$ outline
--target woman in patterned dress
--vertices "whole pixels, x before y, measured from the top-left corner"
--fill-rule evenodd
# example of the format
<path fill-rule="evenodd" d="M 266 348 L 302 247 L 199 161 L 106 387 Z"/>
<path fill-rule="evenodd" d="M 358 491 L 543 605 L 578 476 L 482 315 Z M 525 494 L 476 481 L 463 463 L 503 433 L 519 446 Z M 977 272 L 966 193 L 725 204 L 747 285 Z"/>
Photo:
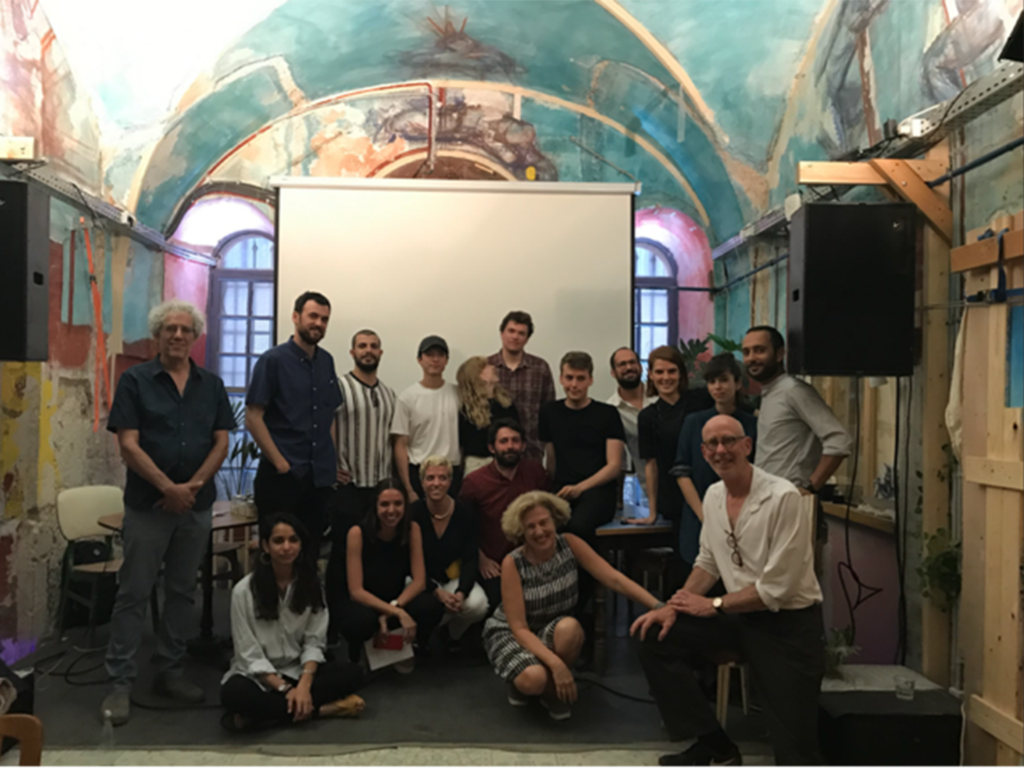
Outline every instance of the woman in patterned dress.
<path fill-rule="evenodd" d="M 486 652 L 496 672 L 508 685 L 508 701 L 514 706 L 526 706 L 532 697 L 539 697 L 553 719 L 561 720 L 569 718 L 577 692 L 571 669 L 584 642 L 584 634 L 579 622 L 572 616 L 578 599 L 578 567 L 582 567 L 604 586 L 651 609 L 662 607 L 664 603 L 612 567 L 578 536 L 556 532 L 570 519 L 571 510 L 567 502 L 550 493 L 535 491 L 521 495 L 509 507 L 501 518 L 505 536 L 520 546 L 504 558 L 501 575 L 502 604 L 485 624 L 483 638 Z"/>

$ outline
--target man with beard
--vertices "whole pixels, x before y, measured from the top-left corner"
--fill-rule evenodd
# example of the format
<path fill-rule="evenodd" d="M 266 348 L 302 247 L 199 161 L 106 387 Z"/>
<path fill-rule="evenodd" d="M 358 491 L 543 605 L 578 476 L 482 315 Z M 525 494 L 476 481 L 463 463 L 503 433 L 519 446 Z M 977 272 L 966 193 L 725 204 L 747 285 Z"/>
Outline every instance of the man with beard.
<path fill-rule="evenodd" d="M 612 355 L 610 360 L 611 374 L 618 384 L 617 389 L 606 402 L 616 408 L 619 414 L 626 437 L 625 446 L 627 450 L 623 456 L 623 472 L 635 473 L 638 481 L 645 494 L 647 493 L 645 474 L 642 469 L 646 463 L 639 454 L 638 419 L 640 411 L 645 407 L 657 401 L 657 396 L 645 396 L 642 378 L 642 368 L 638 355 L 629 347 L 619 347 Z"/>
<path fill-rule="evenodd" d="M 305 524 L 312 539 L 312 551 L 317 552 L 328 518 L 327 512 L 337 474 L 334 414 L 343 402 L 332 356 L 317 346 L 325 334 L 330 314 L 330 301 L 321 294 L 307 291 L 296 299 L 292 319 L 296 331 L 289 340 L 264 352 L 255 365 L 246 399 L 246 427 L 262 453 L 254 484 L 255 501 L 260 517 L 280 512 L 292 513 Z"/>
<path fill-rule="evenodd" d="M 336 588 L 345 590 L 345 561 L 347 534 L 350 528 L 361 521 L 374 497 L 374 489 L 378 482 L 392 476 L 392 448 L 390 440 L 390 430 L 396 399 L 394 391 L 379 380 L 377 371 L 383 352 L 380 338 L 374 330 L 365 329 L 354 333 L 350 352 L 355 364 L 354 369 L 338 379 L 344 403 L 336 410 L 337 460 L 337 486 L 331 507 L 331 555 L 325 580 L 329 606 L 335 604 L 332 594 Z"/>
<path fill-rule="evenodd" d="M 523 427 L 513 419 L 496 419 L 488 428 L 488 449 L 494 457 L 493 462 L 467 475 L 463 482 L 459 499 L 477 513 L 479 541 L 478 581 L 486 592 L 490 606 L 488 612 L 493 612 L 501 602 L 501 561 L 515 547 L 506 537 L 501 527 L 502 516 L 510 504 L 525 492 L 548 489 L 548 475 L 539 461 L 524 457 L 525 435 Z"/>
<path fill-rule="evenodd" d="M 684 752 L 660 757 L 659 765 L 742 765 L 739 749 L 720 726 L 693 674 L 693 658 L 715 651 L 739 650 L 750 666 L 773 745 L 776 765 L 822 765 L 817 732 L 818 700 L 824 669 L 824 631 L 821 604 L 823 595 L 814 572 L 811 539 L 813 517 L 793 484 L 748 463 L 753 442 L 737 419 L 721 413 L 708 420 L 702 431 L 702 455 L 721 479 L 708 489 L 703 504 L 705 520 L 700 539 L 700 552 L 685 585 L 668 602 L 635 620 L 630 633 L 638 637 L 639 659 L 670 740 L 698 739 Z M 721 578 L 727 594 L 712 598 L 706 594 Z"/>
<path fill-rule="evenodd" d="M 742 350 L 748 374 L 762 385 L 760 406 L 757 425 L 757 465 L 766 472 L 790 480 L 804 495 L 817 493 L 827 482 L 851 451 L 852 439 L 815 389 L 806 383 L 785 372 L 785 340 L 776 328 L 769 326 L 756 326 L 749 329 L 742 343 Z M 819 544 L 827 539 L 827 527 L 819 509 L 816 531 Z M 820 567 L 820 545 L 815 557 Z"/>
<path fill-rule="evenodd" d="M 525 430 L 525 456 L 540 461 L 544 455 L 538 436 L 538 422 L 540 406 L 556 399 L 554 382 L 549 365 L 544 359 L 525 352 L 525 347 L 535 331 L 531 315 L 523 311 L 510 311 L 503 319 L 500 325 L 501 350 L 487 358 L 489 364 L 494 366 L 500 383 L 511 395 L 519 414 L 520 422 Z"/>

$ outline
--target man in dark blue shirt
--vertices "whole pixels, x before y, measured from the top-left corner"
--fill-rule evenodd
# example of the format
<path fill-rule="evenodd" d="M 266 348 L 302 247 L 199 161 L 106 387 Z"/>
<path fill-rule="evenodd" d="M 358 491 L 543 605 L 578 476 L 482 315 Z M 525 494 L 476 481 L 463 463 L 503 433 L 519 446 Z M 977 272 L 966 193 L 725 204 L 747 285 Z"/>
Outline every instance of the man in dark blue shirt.
<path fill-rule="evenodd" d="M 195 624 L 193 606 L 197 571 L 207 549 L 212 522 L 212 505 L 216 494 L 213 478 L 227 455 L 230 430 L 236 426 L 222 379 L 192 363 L 188 351 L 203 331 L 204 317 L 190 302 L 167 301 L 152 310 L 148 320 L 160 353 L 152 361 L 129 368 L 120 378 L 108 422 L 108 429 L 116 433 L 121 455 L 128 467 L 122 535 L 124 557 L 111 624 L 105 667 L 113 681 L 113 691 L 102 701 L 101 716 L 108 712 L 114 725 L 126 723 L 130 713 L 129 695 L 137 670 L 134 658 L 138 650 L 148 600 L 160 570 L 164 568 L 165 604 L 158 640 L 155 693 L 190 703 L 203 702 L 203 690 L 183 678 L 181 661 Z"/>
<path fill-rule="evenodd" d="M 332 355 L 317 346 L 325 334 L 330 314 L 330 301 L 321 294 L 307 291 L 296 299 L 292 318 L 296 332 L 289 340 L 264 352 L 255 365 L 246 400 L 246 426 L 262 453 L 254 483 L 255 501 L 260 517 L 287 511 L 299 518 L 307 526 L 316 553 L 328 519 L 328 508 L 337 474 L 335 411 L 343 402 Z"/>

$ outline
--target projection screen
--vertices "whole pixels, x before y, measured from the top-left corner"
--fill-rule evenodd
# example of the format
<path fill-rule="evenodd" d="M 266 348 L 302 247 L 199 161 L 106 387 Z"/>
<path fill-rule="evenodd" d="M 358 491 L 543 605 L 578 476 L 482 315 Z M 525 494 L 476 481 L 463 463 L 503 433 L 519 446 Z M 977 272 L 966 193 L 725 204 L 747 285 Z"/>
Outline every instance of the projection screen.
<path fill-rule="evenodd" d="M 526 350 L 547 359 L 557 380 L 557 362 L 567 350 L 587 350 L 595 359 L 595 397 L 605 398 L 615 387 L 608 374 L 607 358 L 615 348 L 632 344 L 633 199 L 639 188 L 631 184 L 496 182 L 402 179 L 327 179 L 287 177 L 270 180 L 278 190 L 277 221 L 276 342 L 293 335 L 292 312 L 295 298 L 307 289 L 321 292 L 331 300 L 332 314 L 322 346 L 334 355 L 339 375 L 351 369 L 350 344 L 353 332 L 366 327 L 379 333 L 384 353 L 379 371 L 382 380 L 398 392 L 422 377 L 415 355 L 421 338 L 434 333 L 446 338 L 451 352 L 445 379 L 454 383 L 457 368 L 468 356 L 493 354 L 500 349 L 499 324 L 509 310 L 525 310 L 532 315 L 536 328 Z"/>

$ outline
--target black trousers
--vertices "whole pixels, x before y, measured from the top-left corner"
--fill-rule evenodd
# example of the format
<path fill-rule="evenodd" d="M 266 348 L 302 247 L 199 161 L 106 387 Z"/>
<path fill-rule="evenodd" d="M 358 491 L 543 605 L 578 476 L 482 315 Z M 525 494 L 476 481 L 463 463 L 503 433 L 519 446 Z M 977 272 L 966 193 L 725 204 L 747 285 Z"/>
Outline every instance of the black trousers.
<path fill-rule="evenodd" d="M 350 484 L 339 485 L 333 493 L 329 510 L 331 525 L 330 537 L 331 541 L 331 551 L 326 570 L 324 584 L 329 607 L 348 599 L 346 566 L 347 536 L 350 529 L 362 521 L 373 502 L 374 489 L 354 486 Z M 333 610 L 330 614 L 330 625 L 328 631 L 329 642 L 335 642 L 338 630 Z"/>
<path fill-rule="evenodd" d="M 489 603 L 487 615 L 489 618 L 502 602 L 501 583 L 501 576 L 492 578 L 484 578 L 478 574 L 477 583 L 480 584 L 486 595 Z"/>
<path fill-rule="evenodd" d="M 818 742 L 818 701 L 824 669 L 824 633 L 821 606 L 815 605 L 804 609 L 774 613 L 768 611 L 702 618 L 680 614 L 663 642 L 657 639 L 659 626 L 648 632 L 646 640 L 637 642 L 639 660 L 671 740 L 682 740 L 715 732 L 719 725 L 693 674 L 693 668 L 698 659 L 709 652 L 726 649 L 740 651 L 749 664 L 753 682 L 763 706 L 777 765 L 823 765 Z"/>
<path fill-rule="evenodd" d="M 375 610 L 349 599 L 330 606 L 331 613 L 336 617 L 336 627 L 348 644 L 350 660 L 357 661 L 363 644 L 379 631 L 379 613 Z M 417 624 L 416 644 L 421 648 L 427 648 L 432 634 L 444 616 L 444 605 L 429 591 L 423 591 L 412 600 L 403 608 Z M 396 629 L 401 625 L 392 616 L 389 620 L 389 629 Z M 381 598 L 388 601 L 393 597 Z"/>
<path fill-rule="evenodd" d="M 314 550 L 319 558 L 319 548 L 328 520 L 328 509 L 333 493 L 333 487 L 314 487 L 312 469 L 300 478 L 290 472 L 281 475 L 269 461 L 260 461 L 254 481 L 254 495 L 259 517 L 263 518 L 273 514 L 283 512 L 293 514 L 306 526 L 313 541 Z"/>
<path fill-rule="evenodd" d="M 596 544 L 596 528 L 611 522 L 615 515 L 617 503 L 617 490 L 615 482 L 587 490 L 576 499 L 571 501 L 572 515 L 563 532 L 575 534 L 592 546 Z"/>
<path fill-rule="evenodd" d="M 419 465 L 409 463 L 408 468 L 410 483 L 414 491 L 420 499 L 425 497 L 420 478 L 420 469 Z M 451 486 L 447 494 L 457 500 L 464 474 L 464 468 L 461 464 L 453 467 Z"/>
<path fill-rule="evenodd" d="M 265 690 L 251 678 L 241 675 L 233 675 L 221 685 L 221 704 L 227 711 L 261 723 L 274 724 L 291 721 L 292 717 L 287 710 L 287 701 L 284 693 Z M 359 666 L 345 661 L 335 661 L 319 665 L 310 690 L 316 718 L 320 706 L 347 697 L 359 689 L 363 681 L 363 672 Z M 298 681 L 285 677 L 294 685 Z"/>

